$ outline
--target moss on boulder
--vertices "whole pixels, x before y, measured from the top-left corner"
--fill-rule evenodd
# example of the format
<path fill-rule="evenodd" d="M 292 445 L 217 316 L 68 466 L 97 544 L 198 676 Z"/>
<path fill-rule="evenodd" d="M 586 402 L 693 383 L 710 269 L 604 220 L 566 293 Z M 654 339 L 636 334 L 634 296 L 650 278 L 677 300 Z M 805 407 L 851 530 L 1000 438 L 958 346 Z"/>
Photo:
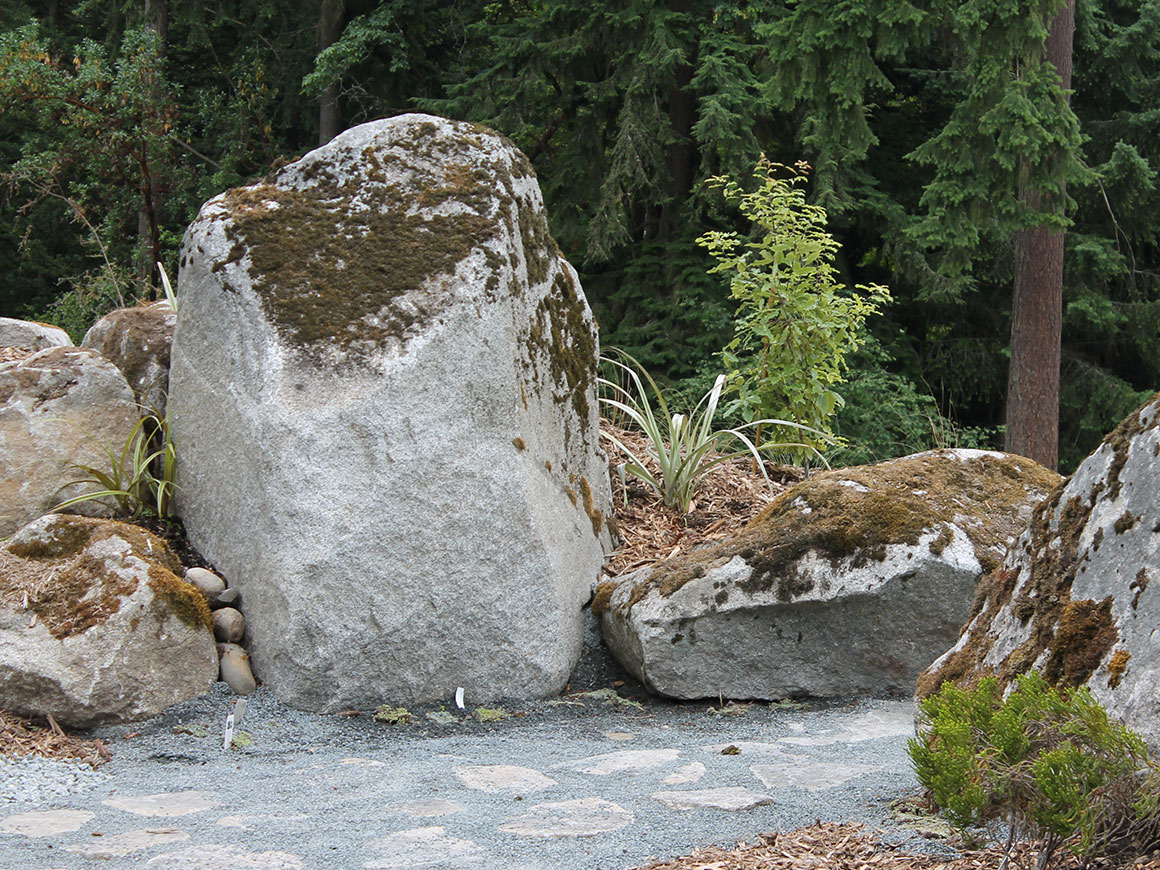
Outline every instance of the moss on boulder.
<path fill-rule="evenodd" d="M 1055 686 L 1088 686 L 1109 711 L 1119 714 L 1156 745 L 1160 745 L 1155 686 L 1160 678 L 1160 662 L 1152 652 L 1152 638 L 1160 607 L 1150 580 L 1160 574 L 1160 416 L 1159 394 L 1123 421 L 1052 496 L 1038 507 L 1032 522 L 1000 566 L 981 581 L 970 619 L 957 643 L 923 673 L 915 686 L 919 697 L 929 696 L 948 680 L 967 687 L 993 673 L 1004 686 L 1031 670 L 1038 670 Z"/>
<path fill-rule="evenodd" d="M 983 451 L 939 450 L 869 466 L 822 472 L 784 492 L 735 538 L 663 562 L 624 578 L 607 598 L 604 628 L 609 644 L 627 667 L 660 692 L 681 697 L 712 696 L 720 692 L 737 697 L 783 697 L 797 694 L 832 695 L 908 690 L 909 682 L 954 636 L 969 613 L 977 580 L 1000 561 L 1008 544 L 1027 525 L 1035 506 L 1061 478 L 1023 457 Z"/>

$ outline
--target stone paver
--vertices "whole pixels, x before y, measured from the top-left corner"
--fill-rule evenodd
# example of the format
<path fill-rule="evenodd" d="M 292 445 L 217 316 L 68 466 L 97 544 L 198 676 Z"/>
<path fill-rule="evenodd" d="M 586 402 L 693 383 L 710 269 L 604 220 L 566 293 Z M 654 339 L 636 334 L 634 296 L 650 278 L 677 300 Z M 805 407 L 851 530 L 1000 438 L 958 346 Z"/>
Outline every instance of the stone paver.
<path fill-rule="evenodd" d="M 569 801 L 539 804 L 532 807 L 530 811 L 500 826 L 501 831 L 530 837 L 545 838 L 566 838 L 589 837 L 623 828 L 633 822 L 633 814 L 615 803 L 599 798 L 583 798 Z"/>
<path fill-rule="evenodd" d="M 556 765 L 554 767 L 573 770 L 596 776 L 605 776 L 618 773 L 646 771 L 672 762 L 680 758 L 680 751 L 673 749 L 660 749 L 656 750 L 631 750 L 602 754 Z"/>
<path fill-rule="evenodd" d="M 536 770 L 521 766 L 503 765 L 472 765 L 455 767 L 454 771 L 457 778 L 468 788 L 491 793 L 521 793 L 542 791 L 557 784 L 555 780 Z"/>
<path fill-rule="evenodd" d="M 795 763 L 781 764 L 754 765 L 750 767 L 751 772 L 768 788 L 795 786 L 816 792 L 830 789 L 843 784 L 863 775 L 881 770 L 881 766 L 873 765 L 846 765 L 804 760 Z"/>
<path fill-rule="evenodd" d="M 675 810 L 713 809 L 736 812 L 774 803 L 770 796 L 741 787 L 724 787 L 715 789 L 661 792 L 653 793 L 650 797 Z"/>
<path fill-rule="evenodd" d="M 381 853 L 379 858 L 362 864 L 369 870 L 408 870 L 412 868 L 436 867 L 445 868 L 468 866 L 482 862 L 483 856 L 478 845 L 471 841 L 447 835 L 445 828 L 437 825 L 403 831 L 368 842 L 368 847 Z"/>
<path fill-rule="evenodd" d="M 103 801 L 105 805 L 141 816 L 156 817 L 177 817 L 205 811 L 213 807 L 214 803 L 209 794 L 199 791 L 189 791 L 180 793 L 143 795 L 144 796 L 114 798 Z"/>
<path fill-rule="evenodd" d="M 0 831 L 30 837 L 47 837 L 76 831 L 95 818 L 95 814 L 87 811 L 67 810 L 49 810 L 51 811 L 20 813 L 12 815 L 0 822 Z"/>
<path fill-rule="evenodd" d="M 188 840 L 190 835 L 176 828 L 163 828 L 136 830 L 110 836 L 106 836 L 84 843 L 67 846 L 65 851 L 90 859 L 108 859 L 128 856 L 135 852 L 162 844 Z"/>
<path fill-rule="evenodd" d="M 166 853 L 150 859 L 144 866 L 162 868 L 166 870 L 305 870 L 305 864 L 299 856 L 281 851 L 252 852 L 238 847 L 215 844 L 191 847 L 178 852 Z"/>

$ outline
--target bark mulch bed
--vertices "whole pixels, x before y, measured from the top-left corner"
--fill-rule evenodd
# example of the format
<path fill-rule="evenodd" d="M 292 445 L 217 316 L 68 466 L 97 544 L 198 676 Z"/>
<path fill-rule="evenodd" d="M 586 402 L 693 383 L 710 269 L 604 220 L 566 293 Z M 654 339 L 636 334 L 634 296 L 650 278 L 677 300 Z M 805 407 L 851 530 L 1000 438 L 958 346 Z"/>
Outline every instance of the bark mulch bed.
<path fill-rule="evenodd" d="M 611 577 L 624 574 L 697 547 L 730 537 L 742 529 L 778 494 L 805 477 L 802 469 L 765 462 L 768 484 L 750 459 L 736 459 L 721 464 L 708 471 L 697 488 L 690 512 L 683 517 L 678 510 L 665 506 L 660 495 L 633 476 L 627 476 L 624 487 L 614 469 L 611 475 L 614 507 L 621 544 L 604 568 Z M 639 433 L 622 430 L 602 420 L 602 444 L 613 468 L 629 458 L 606 436 L 612 434 L 642 459 L 654 474 L 660 473 L 657 463 L 645 457 L 648 438 Z"/>
<path fill-rule="evenodd" d="M 998 870 L 1003 861 L 1005 843 L 980 850 L 963 850 L 955 858 L 909 853 L 895 846 L 881 842 L 871 829 L 861 825 L 818 822 L 812 826 L 784 833 L 763 834 L 755 843 L 743 843 L 732 849 L 714 848 L 698 850 L 690 855 L 669 861 L 651 863 L 631 870 Z M 1035 866 L 1038 851 L 1033 843 L 1018 843 L 1013 847 L 1007 866 L 1011 870 L 1029 870 Z M 1084 864 L 1073 856 L 1058 853 L 1049 866 L 1055 870 L 1079 870 Z M 1160 857 L 1154 854 L 1126 865 L 1137 870 L 1157 870 L 1160 866 Z M 1093 863 L 1091 867 L 1116 866 Z"/>
<path fill-rule="evenodd" d="M 90 765 L 95 769 L 112 757 L 102 741 L 97 739 L 88 740 L 68 735 L 50 718 L 47 725 L 39 725 L 10 713 L 0 711 L 0 754 L 19 757 L 30 755 L 66 760 L 76 760 Z"/>

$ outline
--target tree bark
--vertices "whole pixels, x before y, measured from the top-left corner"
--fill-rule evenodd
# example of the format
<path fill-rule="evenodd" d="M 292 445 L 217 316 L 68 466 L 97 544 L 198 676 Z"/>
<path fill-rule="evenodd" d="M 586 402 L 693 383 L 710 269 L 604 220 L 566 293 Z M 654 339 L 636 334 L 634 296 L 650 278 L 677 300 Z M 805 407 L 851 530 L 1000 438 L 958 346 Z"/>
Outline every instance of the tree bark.
<path fill-rule="evenodd" d="M 1064 236 L 1063 231 L 1033 226 L 1016 233 L 1014 290 L 1012 305 L 1011 350 L 1007 396 L 1005 450 L 1028 457 L 1053 470 L 1058 464 L 1058 444 Z M 1072 74 L 1072 45 L 1075 26 L 1075 0 L 1068 0 L 1052 21 L 1046 44 L 1046 58 L 1059 72 L 1064 90 L 1070 89 Z M 1050 196 L 1030 188 L 1020 190 L 1020 199 L 1033 211 L 1048 211 L 1054 206 Z"/>
<path fill-rule="evenodd" d="M 319 120 L 319 145 L 325 145 L 342 130 L 339 100 L 339 82 L 334 82 L 323 91 L 320 101 Z M 343 27 L 345 0 L 323 0 L 320 6 L 319 29 L 319 37 L 320 51 L 335 43 L 341 35 Z"/>

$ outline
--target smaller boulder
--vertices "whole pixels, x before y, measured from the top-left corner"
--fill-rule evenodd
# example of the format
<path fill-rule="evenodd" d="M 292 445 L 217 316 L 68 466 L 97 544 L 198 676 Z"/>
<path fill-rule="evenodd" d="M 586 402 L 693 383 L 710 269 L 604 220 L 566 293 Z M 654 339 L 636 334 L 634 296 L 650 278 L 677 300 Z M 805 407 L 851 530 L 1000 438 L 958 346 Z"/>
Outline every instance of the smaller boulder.
<path fill-rule="evenodd" d="M 148 306 L 118 309 L 99 319 L 88 331 L 81 342 L 81 346 L 95 349 L 120 369 L 133 391 L 137 401 L 143 407 L 163 418 L 167 404 L 170 351 L 177 314 L 167 305 Z"/>
<path fill-rule="evenodd" d="M 244 648 L 235 643 L 217 643 L 217 649 L 220 660 L 220 676 L 222 681 L 226 682 L 235 693 L 241 695 L 248 695 L 256 690 L 257 684 L 251 668 L 249 655 Z"/>
<path fill-rule="evenodd" d="M 238 643 L 242 640 L 245 630 L 245 622 L 242 613 L 233 607 L 224 607 L 213 610 L 212 615 L 213 629 L 216 641 L 230 643 Z"/>
<path fill-rule="evenodd" d="M 116 521 L 50 514 L 23 527 L 0 551 L 0 707 L 19 715 L 41 717 L 51 714 L 64 726 L 79 728 L 152 717 L 171 705 L 206 693 L 216 679 L 218 667 L 209 610 L 201 593 L 174 574 L 181 566 L 163 541 L 140 528 Z"/>
<path fill-rule="evenodd" d="M 213 572 L 205 568 L 194 567 L 187 570 L 185 574 L 185 580 L 199 589 L 211 605 L 218 596 L 226 590 L 226 584 L 224 580 Z"/>
<path fill-rule="evenodd" d="M 0 347 L 18 347 L 26 350 L 37 351 L 55 347 L 68 347 L 74 345 L 67 333 L 61 328 L 41 323 L 10 318 L 0 317 Z"/>
<path fill-rule="evenodd" d="M 67 499 L 99 488 L 92 484 L 74 484 L 86 475 L 75 466 L 82 465 L 110 471 L 110 453 L 118 456 L 141 418 L 132 392 L 119 370 L 94 350 L 71 347 L 53 347 L 15 361 L 0 363 L 0 540 Z M 82 513 L 108 513 L 106 506 L 90 501 L 75 508 Z"/>
<path fill-rule="evenodd" d="M 863 467 L 823 472 L 785 491 L 736 538 L 655 565 L 598 587 L 594 608 L 603 609 L 603 632 L 609 648 L 630 672 L 656 693 L 683 699 L 715 697 L 774 699 L 804 695 L 822 697 L 908 693 L 916 676 L 956 637 L 969 612 L 977 580 L 1001 560 L 1009 543 L 1027 525 L 1034 507 L 1061 478 L 1023 457 L 983 451 L 939 450 Z"/>

